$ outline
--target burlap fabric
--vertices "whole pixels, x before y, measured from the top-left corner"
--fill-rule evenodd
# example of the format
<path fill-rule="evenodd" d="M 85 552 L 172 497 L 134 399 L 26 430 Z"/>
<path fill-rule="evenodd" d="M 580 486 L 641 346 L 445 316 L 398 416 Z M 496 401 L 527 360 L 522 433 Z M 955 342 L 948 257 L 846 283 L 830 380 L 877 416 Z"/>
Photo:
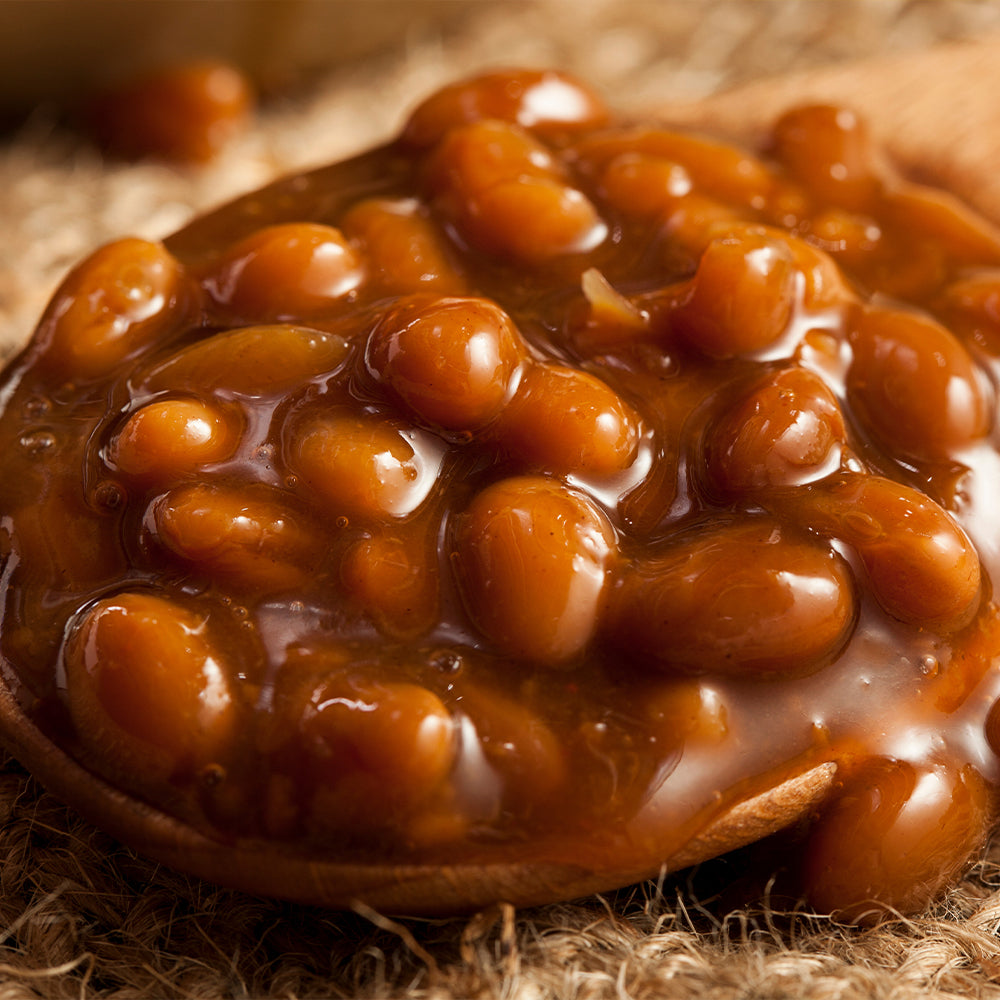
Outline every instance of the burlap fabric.
<path fill-rule="evenodd" d="M 1000 996 L 1000 843 L 957 889 L 925 915 L 864 930 L 841 926 L 769 894 L 767 884 L 746 884 L 741 857 L 599 898 L 520 912 L 504 907 L 459 920 L 394 922 L 372 912 L 334 913 L 251 897 L 166 871 L 120 847 L 49 796 L 14 762 L 0 757 L 0 1000 L 41 997 L 505 997 L 532 1000 L 545 997 L 878 998 Z M 191 214 L 285 172 L 345 155 L 391 134 L 416 98 L 456 75 L 495 64 L 561 65 L 594 82 L 621 108 L 641 108 L 695 96 L 768 74 L 1000 31 L 1000 5 L 993 3 L 822 2 L 545 0 L 462 4 L 457 20 L 413 30 L 392 51 L 332 70 L 305 93 L 286 96 L 263 108 L 255 128 L 208 167 L 180 171 L 156 164 L 105 164 L 85 140 L 58 126 L 52 109 L 40 108 L 0 148 L 0 343 L 8 353 L 26 338 L 46 299 L 67 267 L 95 245 L 126 232 L 157 238 L 182 225 Z"/>

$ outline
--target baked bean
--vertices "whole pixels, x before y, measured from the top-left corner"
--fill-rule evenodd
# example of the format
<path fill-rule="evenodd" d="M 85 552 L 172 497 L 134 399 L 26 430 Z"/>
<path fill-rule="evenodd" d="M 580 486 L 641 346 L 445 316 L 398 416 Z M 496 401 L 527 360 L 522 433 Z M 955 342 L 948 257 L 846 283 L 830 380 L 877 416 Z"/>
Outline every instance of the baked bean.
<path fill-rule="evenodd" d="M 903 761 L 876 757 L 857 767 L 816 821 L 806 847 L 806 887 L 810 903 L 822 912 L 834 912 L 844 920 L 871 922 L 896 911 L 915 912 L 926 906 L 941 889 L 961 872 L 983 846 L 991 817 L 987 791 L 981 776 L 969 765 L 958 769 L 929 763 L 918 767 Z"/>
<path fill-rule="evenodd" d="M 104 376 L 131 354 L 165 337 L 189 318 L 194 299 L 193 286 L 179 262 L 160 244 L 135 238 L 126 238 L 102 247 L 70 273 L 59 288 L 39 328 L 33 345 L 40 353 L 40 363 L 55 374 L 68 379 L 92 379 Z"/>
<path fill-rule="evenodd" d="M 727 707 L 718 692 L 697 679 L 681 677 L 661 682 L 658 686 L 643 692 L 643 697 L 638 700 L 656 738 L 666 746 L 698 744 L 719 747 L 729 734 Z"/>
<path fill-rule="evenodd" d="M 278 490 L 261 485 L 210 485 L 198 483 L 175 488 L 153 501 L 146 518 L 146 525 L 154 541 L 185 563 L 197 574 L 220 579 L 237 589 L 253 588 L 266 594 L 302 586 L 315 571 L 322 556 L 320 536 L 296 508 Z"/>
<path fill-rule="evenodd" d="M 543 133 L 597 126 L 607 119 L 607 109 L 594 93 L 572 77 L 557 71 L 514 70 L 492 73 L 456 83 L 439 90 L 415 109 L 403 130 L 402 140 L 407 146 L 423 148 L 435 145 L 451 128 L 485 119 L 501 120 Z"/>
<path fill-rule="evenodd" d="M 772 137 L 774 152 L 785 167 L 820 202 L 856 211 L 866 210 L 879 192 L 880 185 L 874 161 L 872 145 L 863 121 L 851 110 L 827 105 L 815 105 L 793 109 L 780 117 L 774 127 Z"/>
<path fill-rule="evenodd" d="M 345 552 L 340 572 L 341 581 L 351 600 L 356 603 L 371 617 L 382 634 L 394 637 L 412 638 L 430 631 L 437 622 L 440 612 L 438 575 L 433 557 L 434 547 L 421 540 L 388 533 L 361 538 Z"/>
<path fill-rule="evenodd" d="M 964 339 L 970 340 L 993 357 L 1000 356 L 1000 270 L 979 270 L 966 277 L 952 282 L 943 289 L 937 305 L 948 326 Z"/>
<path fill-rule="evenodd" d="M 948 513 L 931 499 L 911 488 L 880 477 L 851 473 L 836 477 L 790 503 L 800 520 L 815 530 L 841 539 L 856 549 L 866 569 L 871 590 L 884 609 L 901 620 L 945 632 L 952 631 L 967 623 L 979 604 L 981 569 L 974 545 Z M 776 494 L 769 502 L 780 502 Z"/>
<path fill-rule="evenodd" d="M 764 377 L 730 407 L 711 431 L 706 450 L 708 470 L 714 484 L 727 494 L 746 494 L 770 487 L 799 486 L 825 477 L 839 468 L 847 439 L 847 431 L 838 401 L 821 377 L 805 369 L 796 367 L 782 369 Z"/>
<path fill-rule="evenodd" d="M 963 345 L 948 330 L 930 318 L 911 312 L 882 308 L 857 309 L 847 333 L 854 353 L 847 380 L 848 399 L 871 432 L 907 456 L 935 460 L 946 459 L 988 433 L 992 422 L 992 396 Z"/>
<path fill-rule="evenodd" d="M 310 418 L 295 426 L 286 446 L 288 463 L 294 474 L 320 496 L 332 516 L 367 520 L 407 516 L 416 510 L 435 488 L 444 452 L 440 442 L 429 434 L 397 420 L 334 411 Z"/>
<path fill-rule="evenodd" d="M 679 164 L 692 178 L 697 178 L 697 189 L 713 198 L 732 204 L 749 207 L 761 207 L 775 185 L 774 174 L 761 160 L 746 152 L 730 145 L 705 137 L 666 130 L 637 127 L 584 139 L 573 147 L 576 155 L 593 170 L 598 171 L 622 154 L 635 154 Z"/>
<path fill-rule="evenodd" d="M 132 414 L 106 450 L 106 461 L 111 468 L 131 479 L 165 484 L 172 479 L 190 476 L 204 466 L 227 458 L 237 446 L 238 432 L 233 417 L 218 407 L 193 398 L 170 398 L 157 400 L 142 407 Z"/>
<path fill-rule="evenodd" d="M 604 517 L 590 501 L 551 478 L 528 476 L 502 480 L 480 492 L 458 520 L 453 558 L 465 605 L 476 626 L 504 651 L 541 664 L 559 663 L 575 657 L 588 645 L 594 629 L 614 548 L 613 534 Z"/>
<path fill-rule="evenodd" d="M 373 198 L 358 202 L 340 220 L 340 227 L 344 234 L 361 245 L 369 270 L 369 280 L 383 291 L 396 294 L 431 291 L 441 294 L 461 294 L 465 289 L 465 282 L 450 260 L 443 235 L 422 210 L 419 202 L 414 199 Z"/>
<path fill-rule="evenodd" d="M 689 194 L 692 189 L 691 177 L 681 165 L 668 159 L 635 153 L 624 153 L 609 161 L 601 176 L 601 194 L 612 206 L 623 213 L 639 217 L 660 217 L 666 210 L 676 206 L 677 199 Z"/>
<path fill-rule="evenodd" d="M 434 154 L 427 176 L 443 211 L 451 218 L 463 237 L 483 252 L 527 264 L 539 264 L 558 255 L 588 252 L 604 240 L 608 230 L 589 199 L 564 181 L 547 149 L 518 128 L 500 122 L 488 121 L 462 127 L 448 134 Z"/>
<path fill-rule="evenodd" d="M 67 702 L 76 730 L 88 751 L 96 755 L 106 769 L 131 786 L 136 781 L 162 784 L 182 773 L 191 773 L 225 758 L 236 735 L 238 711 L 222 650 L 216 646 L 205 616 L 156 594 L 136 591 L 102 599 L 90 607 L 70 631 L 63 653 Z"/>
<path fill-rule="evenodd" d="M 294 325 L 281 324 L 249 327 L 225 331 L 194 343 L 154 367 L 143 383 L 148 390 L 160 391 L 182 383 L 201 391 L 224 390 L 248 396 L 261 396 L 288 390 L 322 374 L 336 372 L 348 354 L 348 344 L 341 336 Z"/>
<path fill-rule="evenodd" d="M 785 243 L 747 232 L 738 237 L 726 236 L 713 240 L 704 251 L 691 284 L 689 296 L 672 315 L 672 324 L 695 348 L 712 357 L 721 358 L 761 351 L 773 345 L 788 329 L 795 305 L 797 270 L 791 253 Z"/>
<path fill-rule="evenodd" d="M 918 241 L 934 248 L 942 257 L 947 256 L 958 264 L 995 265 L 1000 264 L 1000 229 L 990 221 L 974 212 L 958 198 L 948 192 L 920 185 L 896 182 L 886 194 L 885 213 L 888 222 L 898 227 L 905 245 L 911 246 Z"/>
<path fill-rule="evenodd" d="M 238 69 L 225 63 L 206 61 L 167 67 L 131 80 L 99 96 L 89 109 L 88 119 L 98 139 L 117 154 L 129 157 L 155 156 L 186 163 L 202 163 L 211 160 L 248 125 L 254 102 L 254 95 L 249 81 Z"/>
<path fill-rule="evenodd" d="M 624 565 L 609 593 L 605 635 L 656 669 L 764 676 L 779 673 L 799 673 L 824 667 L 843 648 L 856 619 L 853 577 L 846 563 L 828 546 L 785 530 L 771 519 L 750 519 L 696 532 Z"/>
<path fill-rule="evenodd" d="M 585 476 L 607 477 L 623 471 L 636 457 L 641 432 L 639 418 L 612 388 L 596 376 L 580 370 L 554 364 L 540 363 L 530 366 L 524 373 L 516 393 L 501 413 L 495 429 L 498 440 L 508 453 L 526 465 L 557 474 L 576 473 Z"/>
<path fill-rule="evenodd" d="M 311 692 L 296 726 L 291 729 L 298 751 L 296 758 L 309 787 L 307 794 L 311 826 L 319 831 L 348 830 L 354 835 L 400 821 L 440 788 L 453 764 L 455 753 L 455 727 L 452 717 L 439 698 L 428 689 L 408 682 L 371 680 L 351 673 L 322 680 Z"/>
<path fill-rule="evenodd" d="M 523 814 L 546 809 L 551 795 L 568 778 L 569 764 L 567 749 L 549 725 L 533 710 L 517 698 L 485 686 L 465 685 L 457 709 L 471 721 L 483 755 L 490 766 L 503 776 L 503 806 Z M 472 773 L 458 776 L 459 793 L 475 799 L 490 784 L 488 775 Z M 479 785 L 472 788 L 462 788 L 465 783 Z"/>
<path fill-rule="evenodd" d="M 746 221 L 745 215 L 715 198 L 708 197 L 696 191 L 673 199 L 663 197 L 664 207 L 662 217 L 665 251 L 668 256 L 680 250 L 697 262 L 712 241 L 728 234 L 738 225 Z"/>
<path fill-rule="evenodd" d="M 218 264 L 204 276 L 203 283 L 214 301 L 232 315 L 249 322 L 303 321 L 335 314 L 342 303 L 363 281 L 363 265 L 358 255 L 339 230 L 325 225 L 302 222 L 268 226 L 231 246 Z"/>
<path fill-rule="evenodd" d="M 368 339 L 366 358 L 368 369 L 421 421 L 453 431 L 478 431 L 494 420 L 513 392 L 512 380 L 527 356 L 527 348 L 507 314 L 493 302 L 478 298 L 414 298 L 405 299 L 383 315 Z"/>

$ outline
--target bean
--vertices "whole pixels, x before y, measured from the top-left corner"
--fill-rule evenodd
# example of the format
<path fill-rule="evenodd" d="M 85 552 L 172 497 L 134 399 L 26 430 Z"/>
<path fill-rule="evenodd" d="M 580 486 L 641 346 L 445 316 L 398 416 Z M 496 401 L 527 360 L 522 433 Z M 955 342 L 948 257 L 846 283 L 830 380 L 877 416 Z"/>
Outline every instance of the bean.
<path fill-rule="evenodd" d="M 202 61 L 188 64 L 168 66 L 127 82 L 99 96 L 91 108 L 88 117 L 99 140 L 118 154 L 129 157 L 155 156 L 184 163 L 203 163 L 212 159 L 247 126 L 254 103 L 252 88 L 246 77 L 231 65 L 214 61 Z"/>
<path fill-rule="evenodd" d="M 234 451 L 238 440 L 238 429 L 232 416 L 219 408 L 200 400 L 188 398 L 168 398 L 154 401 L 134 411 L 106 449 L 106 461 L 112 469 L 133 480 L 165 484 L 172 480 L 192 475 L 205 465 L 224 460 Z"/>
<path fill-rule="evenodd" d="M 428 689 L 412 683 L 364 678 L 350 674 L 330 677 L 314 687 L 292 732 L 298 763 L 296 768 L 308 784 L 310 824 L 315 831 L 344 830 L 353 836 L 402 821 L 444 785 L 455 759 L 455 727 L 452 717 L 439 698 Z"/>
<path fill-rule="evenodd" d="M 804 185 L 818 202 L 858 211 L 866 210 L 879 192 L 879 181 L 875 168 L 873 152 L 865 124 L 854 112 L 848 109 L 825 105 L 813 105 L 793 109 L 780 117 L 773 129 L 772 140 L 775 154 L 792 176 Z"/>
<path fill-rule="evenodd" d="M 612 388 L 596 376 L 580 370 L 547 363 L 538 363 L 526 369 L 515 394 L 501 414 L 495 430 L 498 439 L 505 450 L 527 466 L 561 475 L 572 473 L 587 476 L 608 477 L 625 469 L 635 460 L 640 438 L 640 418 Z"/>
<path fill-rule="evenodd" d="M 687 299 L 673 314 L 672 320 L 679 332 L 696 348 L 711 357 L 723 358 L 760 351 L 772 345 L 789 327 L 795 302 L 797 269 L 791 253 L 784 242 L 747 232 L 738 236 L 727 236 L 712 240 L 702 256 Z"/>
<path fill-rule="evenodd" d="M 500 481 L 481 491 L 458 519 L 453 560 L 464 603 L 473 621 L 483 634 L 503 651 L 544 665 L 570 660 L 586 647 L 593 633 L 614 546 L 613 534 L 603 515 L 588 500 L 552 479 L 527 475 Z"/>
<path fill-rule="evenodd" d="M 866 308 L 855 312 L 848 334 L 854 356 L 847 377 L 848 400 L 868 428 L 881 440 L 909 456 L 920 459 L 944 460 L 988 433 L 992 422 L 992 396 L 966 349 L 951 332 L 927 316 L 887 308 Z"/>
<path fill-rule="evenodd" d="M 181 773 L 193 773 L 225 757 L 236 735 L 239 714 L 225 664 L 205 618 L 164 596 L 136 591 L 102 599 L 90 607 L 68 635 L 63 654 L 68 704 L 78 737 L 106 771 L 130 785 L 137 781 L 163 784 Z"/>
<path fill-rule="evenodd" d="M 979 605 L 981 574 L 978 554 L 968 537 L 944 509 L 916 489 L 875 476 L 848 472 L 804 493 L 789 505 L 801 522 L 821 533 L 842 539 L 856 549 L 866 570 L 874 597 L 888 613 L 903 621 L 944 632 L 954 631 L 966 624 Z M 777 495 L 768 502 L 781 503 Z"/>
<path fill-rule="evenodd" d="M 675 206 L 678 199 L 690 193 L 692 186 L 691 176 L 681 165 L 668 159 L 631 152 L 621 154 L 610 161 L 601 173 L 601 193 L 614 208 L 628 215 L 640 218 L 647 217 L 659 219 L 669 209 Z"/>
<path fill-rule="evenodd" d="M 434 546 L 421 540 L 388 533 L 362 538 L 345 552 L 339 576 L 351 601 L 371 617 L 382 634 L 396 638 L 414 638 L 430 631 L 438 620 L 440 608 L 439 586 Z"/>
<path fill-rule="evenodd" d="M 221 485 L 195 483 L 175 488 L 154 501 L 146 515 L 145 526 L 153 540 L 197 573 L 220 579 L 237 588 L 255 588 L 264 594 L 303 586 L 316 571 L 323 549 L 319 533 L 281 492 L 261 484 L 251 488 L 245 484 Z"/>
<path fill-rule="evenodd" d="M 759 380 L 728 409 L 712 430 L 707 445 L 707 465 L 712 480 L 725 494 L 746 494 L 770 487 L 799 486 L 822 478 L 837 470 L 848 436 L 838 400 L 819 376 L 801 368 L 787 368 L 767 375 Z"/>
<path fill-rule="evenodd" d="M 511 395 L 513 380 L 528 352 L 510 317 L 489 299 L 412 297 L 386 312 L 372 331 L 367 344 L 366 361 L 369 369 L 420 421 L 455 431 L 478 431 L 494 420 Z"/>
<path fill-rule="evenodd" d="M 66 379 L 94 379 L 110 373 L 126 357 L 168 335 L 187 318 L 194 299 L 194 287 L 181 266 L 161 244 L 128 237 L 102 247 L 72 271 L 60 286 L 33 340 L 43 365 Z"/>
<path fill-rule="evenodd" d="M 605 633 L 657 669 L 749 675 L 807 672 L 828 664 L 844 645 L 857 618 L 853 579 L 847 564 L 828 546 L 786 530 L 770 519 L 756 519 L 704 529 L 627 564 L 609 594 Z"/>
<path fill-rule="evenodd" d="M 414 199 L 371 198 L 357 203 L 340 220 L 340 227 L 346 236 L 360 244 L 368 265 L 370 282 L 378 285 L 383 292 L 397 294 L 432 291 L 442 294 L 461 294 L 465 289 L 466 282 L 451 261 L 445 237 L 421 209 L 419 202 Z"/>
<path fill-rule="evenodd" d="M 591 202 L 563 179 L 549 151 L 522 130 L 501 122 L 485 121 L 451 131 L 434 153 L 428 167 L 428 181 L 438 204 L 468 242 L 484 252 L 519 263 L 536 265 L 559 255 L 589 251 L 602 242 L 608 231 Z"/>
<path fill-rule="evenodd" d="M 232 315 L 252 323 L 298 322 L 336 314 L 342 303 L 363 281 L 363 265 L 358 255 L 339 230 L 325 225 L 303 222 L 269 226 L 259 230 L 229 248 L 220 261 L 202 280 L 215 303 Z"/>
<path fill-rule="evenodd" d="M 728 144 L 703 137 L 657 128 L 636 127 L 616 130 L 616 132 L 585 139 L 574 146 L 574 152 L 589 169 L 599 173 L 612 161 L 623 154 L 635 155 L 668 161 L 680 165 L 695 182 L 695 190 L 699 193 L 732 205 L 748 207 L 761 206 L 772 191 L 776 180 L 773 171 L 760 160 L 746 152 Z"/>
<path fill-rule="evenodd" d="M 965 339 L 970 340 L 994 357 L 1000 356 L 1000 270 L 989 269 L 976 272 L 950 283 L 943 290 L 940 297 L 940 309 L 949 328 Z"/>
<path fill-rule="evenodd" d="M 375 416 L 334 411 L 305 419 L 292 427 L 286 446 L 288 465 L 296 476 L 320 496 L 331 515 L 365 520 L 404 517 L 414 512 L 434 490 L 444 453 L 441 442 L 429 434 L 398 421 Z"/>
<path fill-rule="evenodd" d="M 217 333 L 195 342 L 154 367 L 142 384 L 150 391 L 168 390 L 183 387 L 203 392 L 222 389 L 248 396 L 261 396 L 288 391 L 313 378 L 336 371 L 348 354 L 348 343 L 338 335 L 286 324 L 238 328 Z"/>
<path fill-rule="evenodd" d="M 593 92 L 565 73 L 550 70 L 544 71 L 516 70 L 486 74 L 442 88 L 415 109 L 403 130 L 402 141 L 407 146 L 425 148 L 434 145 L 451 129 L 485 119 L 501 120 L 541 132 L 556 132 L 601 124 L 607 117 L 606 108 Z"/>
<path fill-rule="evenodd" d="M 898 760 L 874 757 L 856 768 L 830 803 L 825 805 L 811 832 L 806 848 L 805 883 L 810 903 L 821 912 L 836 912 L 840 918 L 856 922 L 872 922 L 887 914 L 917 912 L 926 906 L 948 883 L 954 880 L 983 846 L 991 816 L 988 791 L 982 778 L 970 765 L 959 768 L 930 764 L 918 766 Z"/>

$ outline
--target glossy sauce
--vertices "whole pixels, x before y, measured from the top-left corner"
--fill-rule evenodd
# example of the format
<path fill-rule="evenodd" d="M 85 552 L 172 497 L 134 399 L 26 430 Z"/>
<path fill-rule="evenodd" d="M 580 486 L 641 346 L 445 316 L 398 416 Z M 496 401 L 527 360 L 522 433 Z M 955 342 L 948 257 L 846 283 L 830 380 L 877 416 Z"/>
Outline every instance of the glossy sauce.
<path fill-rule="evenodd" d="M 613 124 L 595 96 L 557 73 L 493 75 L 446 89 L 416 110 L 398 141 L 348 163 L 280 182 L 198 221 L 162 245 L 127 239 L 101 250 L 67 277 L 30 344 L 5 375 L 0 441 L 4 671 L 29 712 L 89 768 L 217 837 L 267 838 L 338 859 L 447 862 L 548 859 L 651 870 L 725 808 L 820 763 L 837 761 L 840 781 L 806 841 L 805 886 L 818 906 L 853 910 L 867 898 L 916 909 L 949 881 L 984 840 L 995 811 L 999 630 L 992 583 L 1000 571 L 996 383 L 1000 368 L 1000 234 L 947 196 L 877 172 L 862 122 L 841 109 L 796 109 L 775 125 L 770 147 L 756 154 L 664 128 Z"/>

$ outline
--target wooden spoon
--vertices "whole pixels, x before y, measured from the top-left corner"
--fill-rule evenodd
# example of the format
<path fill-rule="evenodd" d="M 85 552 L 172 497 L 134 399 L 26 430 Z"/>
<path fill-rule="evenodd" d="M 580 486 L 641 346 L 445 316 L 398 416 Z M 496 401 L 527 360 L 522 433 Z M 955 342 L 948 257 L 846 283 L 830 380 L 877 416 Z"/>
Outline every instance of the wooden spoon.
<path fill-rule="evenodd" d="M 389 912 L 434 914 L 468 910 L 502 900 L 525 906 L 607 890 L 706 860 L 790 826 L 813 811 L 835 783 L 837 761 L 810 762 L 797 771 L 765 775 L 724 811 L 706 815 L 682 845 L 664 845 L 663 854 L 648 864 L 588 868 L 549 861 L 441 865 L 355 864 L 300 855 L 260 839 L 215 840 L 128 795 L 82 768 L 42 733 L 25 715 L 4 675 L 0 690 L 0 735 L 9 749 L 53 792 L 74 805 L 89 820 L 140 851 L 164 863 L 247 891 L 324 905 L 349 906 L 355 900 Z M 988 214 L 1000 219 L 1000 178 L 994 170 L 995 137 L 1000 135 L 1000 108 L 992 97 L 1000 88 L 1000 42 L 950 48 L 760 83 L 696 104 L 662 108 L 660 117 L 672 122 L 742 135 L 750 135 L 791 104 L 817 100 L 851 104 L 870 120 L 878 136 L 900 162 L 955 189 Z"/>

